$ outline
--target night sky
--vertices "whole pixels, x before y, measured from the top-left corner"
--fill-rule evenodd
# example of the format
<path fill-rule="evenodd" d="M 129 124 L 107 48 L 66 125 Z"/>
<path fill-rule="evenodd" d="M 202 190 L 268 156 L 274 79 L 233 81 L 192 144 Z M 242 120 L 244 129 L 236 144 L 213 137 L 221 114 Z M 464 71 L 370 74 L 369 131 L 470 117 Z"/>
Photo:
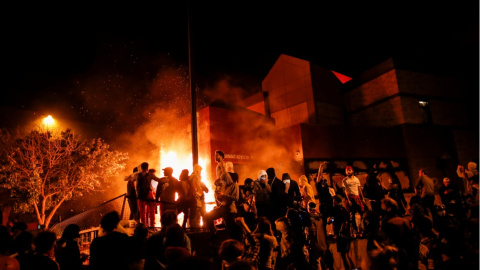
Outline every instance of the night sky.
<path fill-rule="evenodd" d="M 9 106 L 41 115 L 53 112 L 77 121 L 90 123 L 117 132 L 132 132 L 147 118 L 150 112 L 164 105 L 182 107 L 189 103 L 188 84 L 188 11 L 186 1 L 175 1 L 178 3 L 144 4 L 136 3 L 104 5 L 42 5 L 4 8 L 2 16 L 2 95 L 0 102 L 3 107 Z M 478 1 L 456 1 L 452 3 L 411 3 L 402 0 L 388 6 L 383 2 L 368 4 L 335 3 L 305 4 L 276 2 L 262 3 L 243 1 L 195 1 L 190 7 L 191 46 L 194 84 L 200 89 L 198 102 L 200 106 L 209 102 L 204 91 L 214 93 L 218 82 L 223 80 L 236 89 L 242 89 L 244 95 L 259 91 L 263 79 L 282 53 L 301 58 L 352 77 L 393 55 L 449 64 L 469 78 L 478 80 Z"/>
<path fill-rule="evenodd" d="M 161 3 L 121 3 L 117 1 L 109 5 L 74 3 L 51 4 L 43 2 L 38 4 L 24 3 L 3 5 L 1 20 L 2 75 L 0 105 L 0 123 L 24 125 L 26 121 L 50 114 L 64 122 L 83 123 L 82 132 L 89 128 L 90 136 L 100 137 L 128 151 L 132 162 L 127 167 L 128 171 L 145 158 L 138 149 L 145 149 L 145 145 L 136 145 L 143 140 L 159 147 L 168 133 L 174 138 L 178 118 L 189 114 L 190 94 L 188 86 L 188 17 L 186 1 L 156 1 Z M 439 1 L 428 3 L 424 1 L 382 1 L 377 3 L 328 1 L 309 1 L 317 4 L 301 4 L 297 1 L 194 1 L 190 8 L 191 43 L 193 82 L 199 90 L 197 102 L 200 108 L 215 98 L 227 96 L 238 98 L 261 90 L 262 81 L 281 54 L 297 57 L 352 77 L 392 56 L 406 57 L 419 60 L 465 77 L 478 85 L 478 1 Z M 478 89 L 474 89 L 474 97 L 478 99 Z M 84 202 L 74 207 L 86 208 Z"/>

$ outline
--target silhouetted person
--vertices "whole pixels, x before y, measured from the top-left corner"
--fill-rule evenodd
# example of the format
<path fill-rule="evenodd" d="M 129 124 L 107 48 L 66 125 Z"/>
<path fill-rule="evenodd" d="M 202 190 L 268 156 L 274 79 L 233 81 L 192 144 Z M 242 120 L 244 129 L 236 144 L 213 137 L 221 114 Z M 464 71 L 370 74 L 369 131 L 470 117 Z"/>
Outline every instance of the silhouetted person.
<path fill-rule="evenodd" d="M 18 270 L 20 269 L 20 265 L 18 261 L 18 260 L 11 256 L 13 254 L 11 254 L 13 250 L 13 240 L 8 230 L 5 226 L 0 226 L 0 269 L 5 269 Z"/>
<path fill-rule="evenodd" d="M 275 264 L 275 269 L 311 269 L 307 261 L 303 252 L 303 243 L 305 242 L 297 238 L 299 234 L 295 231 L 296 229 L 291 224 L 289 220 L 284 216 L 276 220 L 276 229 L 280 232 L 281 236 L 279 246 L 280 244 L 280 252 L 277 253 L 277 258 Z"/>
<path fill-rule="evenodd" d="M 442 202 L 445 206 L 447 211 L 452 214 L 456 216 L 460 219 L 465 219 L 461 201 L 460 191 L 457 185 L 451 182 L 449 178 L 445 177 L 443 180 L 443 185 L 439 188 L 438 192 Z"/>
<path fill-rule="evenodd" d="M 148 229 L 143 223 L 138 223 L 135 228 L 133 235 L 129 237 L 129 247 L 131 251 L 128 257 L 128 261 L 129 269 L 144 269 L 144 266 L 146 254 L 146 245 L 148 234 Z"/>
<path fill-rule="evenodd" d="M 80 237 L 80 227 L 76 224 L 69 224 L 64 230 L 61 237 L 57 242 L 55 256 L 61 270 L 78 270 L 82 269 L 82 264 L 86 257 L 81 255 L 78 241 Z"/>
<path fill-rule="evenodd" d="M 183 228 L 178 224 L 172 224 L 167 227 L 164 240 L 164 244 L 165 252 L 164 251 L 167 266 L 172 263 L 174 263 L 185 258 L 186 257 L 190 256 L 192 252 L 191 247 L 191 241 L 189 237 L 185 232 Z"/>
<path fill-rule="evenodd" d="M 273 232 L 271 224 L 267 217 L 260 217 L 257 222 L 257 226 L 253 233 L 255 238 L 257 238 L 260 243 L 259 256 L 259 263 L 258 270 L 268 270 L 272 269 L 273 265 L 273 249 L 277 248 L 278 244 L 277 240 Z"/>
<path fill-rule="evenodd" d="M 54 232 L 48 231 L 41 231 L 37 236 L 34 241 L 35 247 L 35 255 L 33 258 L 33 264 L 35 269 L 50 270 L 58 270 L 59 266 L 55 260 L 55 244 L 57 236 Z"/>
<path fill-rule="evenodd" d="M 146 244 L 146 254 L 144 270 L 148 270 L 161 269 L 167 262 L 165 256 L 165 247 L 164 240 L 166 236 L 167 228 L 172 225 L 177 224 L 178 221 L 176 212 L 171 210 L 166 210 L 161 216 L 161 227 L 160 231 L 155 232 L 147 239 Z"/>
<path fill-rule="evenodd" d="M 90 269 L 127 269 L 128 257 L 130 254 L 129 243 L 129 239 L 128 235 L 114 230 L 120 221 L 119 212 L 113 211 L 104 215 L 101 221 L 101 226 L 105 232 L 106 235 L 94 238 L 90 246 Z"/>
<path fill-rule="evenodd" d="M 396 201 L 398 206 L 398 215 L 400 216 L 404 216 L 406 211 L 405 210 L 405 206 L 407 205 L 400 182 L 399 183 L 398 178 L 390 178 L 389 180 L 388 178 L 389 185 L 387 188 L 387 192 L 389 197 Z"/>
<path fill-rule="evenodd" d="M 177 178 L 173 177 L 173 168 L 167 167 L 163 169 L 164 177 L 160 178 L 164 184 L 158 185 L 156 192 L 156 200 L 160 202 L 160 214 L 162 215 L 165 211 L 170 210 L 177 212 L 177 204 L 175 199 L 175 195 L 178 191 L 178 182 L 179 182 Z"/>
<path fill-rule="evenodd" d="M 334 237 L 336 238 L 337 250 L 340 253 L 345 269 L 349 269 L 353 268 L 354 263 L 349 255 L 349 251 L 351 239 L 350 234 L 350 223 L 349 214 L 344 205 L 344 198 L 338 194 L 334 196 L 334 206 L 332 210 L 332 215 L 330 219 L 329 217 L 328 223 L 333 223 Z"/>
<path fill-rule="evenodd" d="M 332 186 L 328 184 L 327 179 L 324 178 L 323 173 L 326 167 L 328 162 L 325 161 L 320 164 L 315 182 L 315 187 L 317 191 L 319 203 L 320 203 L 319 210 L 322 217 L 325 234 L 327 233 L 326 230 L 327 220 L 331 215 L 333 207 L 333 196 L 335 195 L 334 190 Z"/>
<path fill-rule="evenodd" d="M 270 198 L 271 212 L 271 220 L 272 224 L 279 218 L 285 215 L 287 210 L 288 198 L 288 194 L 286 190 L 286 184 L 281 180 L 276 177 L 275 169 L 271 167 L 266 170 L 268 178 L 268 182 L 271 188 Z M 288 182 L 290 181 L 285 181 Z"/>
<path fill-rule="evenodd" d="M 285 193 L 287 193 L 287 207 L 298 208 L 300 205 L 303 198 L 302 197 L 302 193 L 301 195 L 299 185 L 295 180 L 291 179 L 290 175 L 287 173 L 283 173 L 282 176 L 282 182 L 284 183 L 285 187 Z"/>
<path fill-rule="evenodd" d="M 371 209 L 379 214 L 381 213 L 381 201 L 385 196 L 385 191 L 381 181 L 378 178 L 378 173 L 379 175 L 377 164 L 374 164 L 370 170 L 367 177 L 363 192 L 364 192 L 364 197 L 370 199 Z"/>
<path fill-rule="evenodd" d="M 195 188 L 190 178 L 188 169 L 183 169 L 179 177 L 178 189 L 178 200 L 177 198 L 178 213 L 184 213 L 183 223 L 182 224 L 182 228 L 185 229 L 188 221 L 189 227 L 192 227 L 192 219 L 195 220 L 197 212 L 196 210 Z"/>
<path fill-rule="evenodd" d="M 420 169 L 419 172 L 419 177 L 416 186 L 421 189 L 421 203 L 426 213 L 430 213 L 430 214 L 434 212 L 434 203 L 435 199 L 434 194 L 434 184 L 432 179 L 428 176 L 426 171 L 424 170 L 426 169 Z"/>
<path fill-rule="evenodd" d="M 377 240 L 373 240 L 371 246 L 367 246 L 367 256 L 362 260 L 361 269 L 378 270 L 395 270 L 399 269 L 399 260 L 398 248 L 393 245 L 388 244 L 387 241 L 379 242 Z"/>
<path fill-rule="evenodd" d="M 386 198 L 382 200 L 382 204 L 381 206 L 384 211 L 382 224 L 381 225 L 381 232 L 385 233 L 385 234 L 399 250 L 399 254 L 400 262 L 399 260 L 400 269 L 407 269 L 414 265 L 413 257 L 416 255 L 412 253 L 415 251 L 414 244 L 414 238 L 412 228 L 410 221 L 398 215 L 398 206 L 395 200 L 390 198 Z"/>
<path fill-rule="evenodd" d="M 139 207 L 138 207 L 136 191 L 136 187 L 135 185 L 138 174 L 138 167 L 135 167 L 132 174 L 124 178 L 126 179 L 123 180 L 127 181 L 127 190 L 126 195 L 129 206 L 130 212 L 129 220 L 134 220 L 138 222 L 140 221 Z"/>
<path fill-rule="evenodd" d="M 34 251 L 32 246 L 34 237 L 32 233 L 28 231 L 24 231 L 15 237 L 14 242 L 14 246 L 17 253 L 16 258 L 19 261 L 21 269 L 35 269 L 35 265 L 33 265 L 34 260 L 32 258 L 34 255 Z"/>

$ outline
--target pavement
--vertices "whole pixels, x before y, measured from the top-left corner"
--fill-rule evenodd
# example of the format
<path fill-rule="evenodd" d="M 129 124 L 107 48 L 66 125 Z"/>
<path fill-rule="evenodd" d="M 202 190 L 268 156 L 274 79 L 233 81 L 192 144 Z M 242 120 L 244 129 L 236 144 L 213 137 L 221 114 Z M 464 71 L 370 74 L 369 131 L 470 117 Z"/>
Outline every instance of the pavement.
<path fill-rule="evenodd" d="M 362 261 L 367 255 L 367 239 L 353 239 L 350 244 L 349 255 L 353 262 L 355 267 L 360 267 Z M 335 270 L 345 269 L 343 262 L 340 255 L 337 250 L 336 242 L 332 241 L 329 245 L 329 249 L 333 255 L 334 261 L 333 265 Z"/>

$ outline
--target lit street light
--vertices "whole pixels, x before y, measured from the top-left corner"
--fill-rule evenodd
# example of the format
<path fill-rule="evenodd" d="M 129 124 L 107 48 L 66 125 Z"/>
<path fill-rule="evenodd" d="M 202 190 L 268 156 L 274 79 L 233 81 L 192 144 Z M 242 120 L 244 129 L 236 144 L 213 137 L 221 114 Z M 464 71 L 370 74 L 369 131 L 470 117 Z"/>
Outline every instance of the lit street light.
<path fill-rule="evenodd" d="M 48 129 L 53 127 L 55 125 L 55 121 L 51 115 L 46 116 L 48 117 L 43 118 L 43 124 L 44 124 L 46 129 L 48 130 Z"/>

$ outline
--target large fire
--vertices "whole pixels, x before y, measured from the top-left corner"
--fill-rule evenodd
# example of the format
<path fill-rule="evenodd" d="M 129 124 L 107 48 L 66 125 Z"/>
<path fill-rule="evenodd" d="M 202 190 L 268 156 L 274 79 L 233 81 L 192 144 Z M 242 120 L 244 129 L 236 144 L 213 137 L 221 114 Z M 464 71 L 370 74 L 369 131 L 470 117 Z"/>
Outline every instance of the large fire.
<path fill-rule="evenodd" d="M 182 170 L 187 169 L 190 175 L 193 171 L 193 158 L 191 152 L 184 151 L 162 150 L 160 152 L 159 168 L 164 169 L 162 168 L 171 167 L 173 170 L 173 176 L 178 179 L 180 174 Z M 209 192 L 205 194 L 206 210 L 207 212 L 211 211 L 214 207 L 214 193 L 212 189 L 213 184 L 211 180 L 207 179 L 207 175 L 206 173 L 208 165 L 205 158 L 199 158 L 198 164 L 203 168 L 201 173 L 202 181 L 209 189 Z M 156 214 L 155 222 L 157 225 L 160 224 L 160 215 Z M 183 220 L 183 212 L 178 217 L 179 224 L 182 224 Z M 155 189 L 158 182 L 152 181 L 152 185 Z M 157 172 L 157 177 L 162 177 L 163 172 Z M 179 198 L 177 194 L 176 199 Z"/>

